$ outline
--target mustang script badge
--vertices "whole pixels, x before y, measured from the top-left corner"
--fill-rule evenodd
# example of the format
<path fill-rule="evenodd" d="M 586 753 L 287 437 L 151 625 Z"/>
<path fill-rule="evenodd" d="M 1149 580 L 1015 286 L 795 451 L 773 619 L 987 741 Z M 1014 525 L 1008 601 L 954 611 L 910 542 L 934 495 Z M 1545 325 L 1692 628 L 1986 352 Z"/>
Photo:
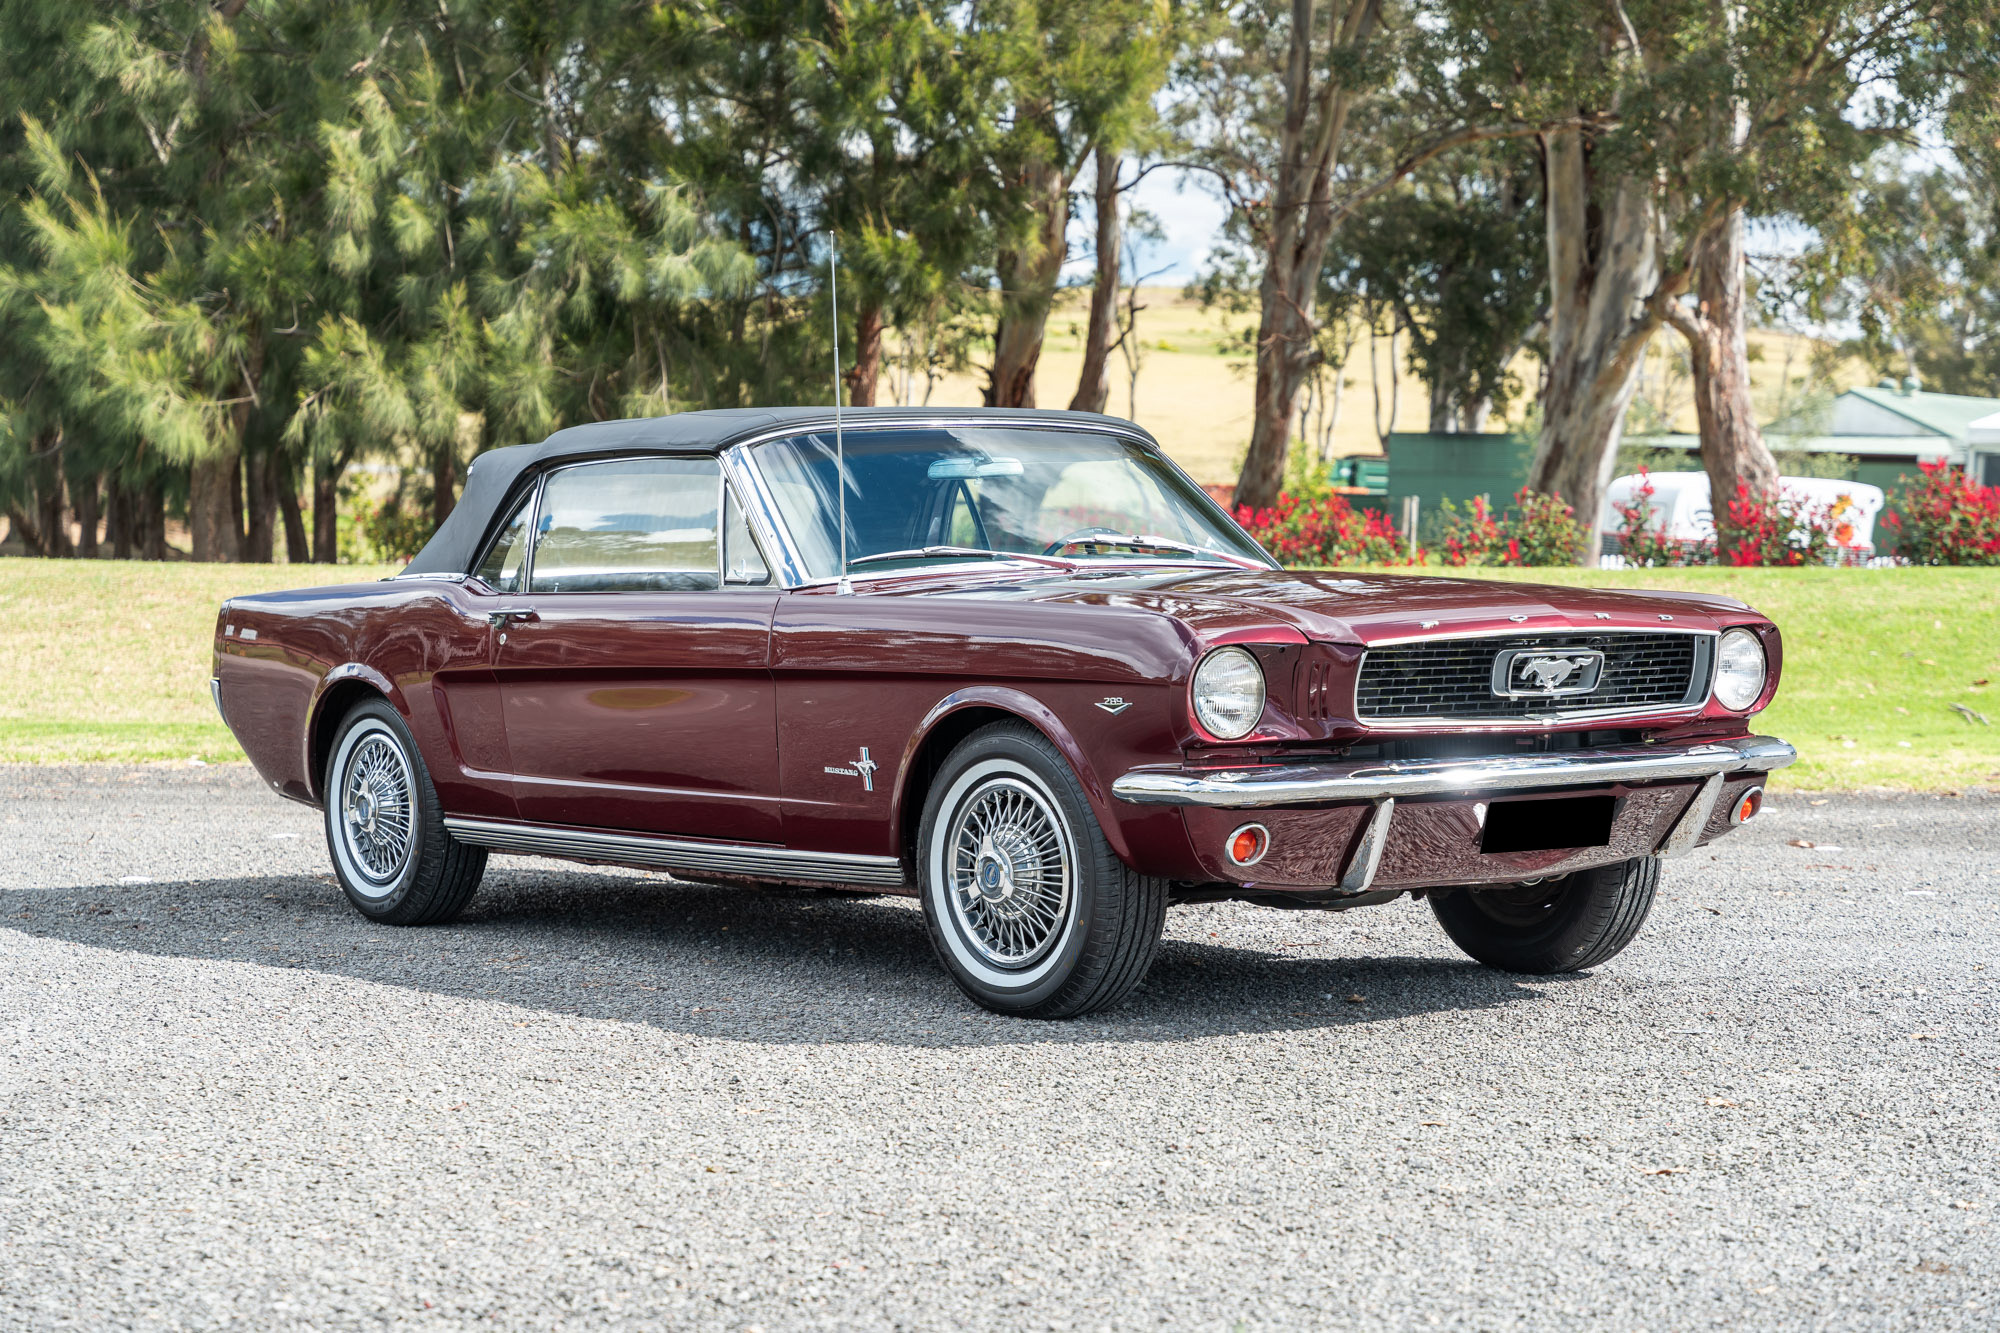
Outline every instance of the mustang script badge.
<path fill-rule="evenodd" d="M 859 758 L 847 766 L 827 766 L 822 770 L 828 774 L 843 776 L 860 776 L 864 782 L 864 790 L 872 793 L 873 787 L 872 777 L 879 765 L 871 759 L 868 747 L 861 747 Z"/>
<path fill-rule="evenodd" d="M 1596 688 L 1602 673 L 1604 653 L 1596 649 L 1546 650 L 1510 649 L 1497 653 L 1491 679 L 1492 692 L 1500 697 L 1531 698 L 1561 697 L 1587 694 Z"/>

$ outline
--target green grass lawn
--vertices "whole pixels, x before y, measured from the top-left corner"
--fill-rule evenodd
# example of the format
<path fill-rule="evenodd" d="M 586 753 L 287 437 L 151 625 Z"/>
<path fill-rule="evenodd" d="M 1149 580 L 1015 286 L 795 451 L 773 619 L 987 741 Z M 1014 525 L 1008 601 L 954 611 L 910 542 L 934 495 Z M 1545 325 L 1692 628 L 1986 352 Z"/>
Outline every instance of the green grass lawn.
<path fill-rule="evenodd" d="M 1776 701 L 1754 724 L 1759 731 L 1791 741 L 1800 750 L 1800 762 L 1776 775 L 1774 786 L 1793 789 L 1880 786 L 1925 790 L 2000 785 L 2000 569 L 1740 569 L 1605 570 L 1476 570 L 1477 575 L 1519 582 L 1697 591 L 1737 597 L 1773 619 L 1783 632 L 1786 662 Z M 1994 725 L 1982 725 L 1950 708 L 1955 702 L 1986 716 Z"/>
<path fill-rule="evenodd" d="M 1879 786 L 1936 790 L 2000 784 L 2000 570 L 1746 570 L 1698 569 L 1601 572 L 1570 570 L 1480 571 L 1481 575 L 1519 581 L 1700 590 L 1739 597 L 1776 619 L 1785 634 L 1787 662 L 1778 702 L 1756 725 L 1799 746 L 1802 761 L 1776 778 L 1788 788 Z M 4 559 L 0 572 L 0 762 L 233 760 L 241 754 L 213 711 L 206 691 L 216 606 L 228 595 L 303 585 L 374 580 L 391 571 L 378 567 L 234 566 Z M 1955 702 L 1983 714 L 1996 725 L 1983 726 L 1949 707 Z"/>
<path fill-rule="evenodd" d="M 394 571 L 385 567 L 221 565 L 0 558 L 0 762 L 146 761 L 167 759 L 242 760 L 242 753 L 215 713 L 208 692 L 215 616 L 227 596 L 309 585 L 369 581 Z"/>

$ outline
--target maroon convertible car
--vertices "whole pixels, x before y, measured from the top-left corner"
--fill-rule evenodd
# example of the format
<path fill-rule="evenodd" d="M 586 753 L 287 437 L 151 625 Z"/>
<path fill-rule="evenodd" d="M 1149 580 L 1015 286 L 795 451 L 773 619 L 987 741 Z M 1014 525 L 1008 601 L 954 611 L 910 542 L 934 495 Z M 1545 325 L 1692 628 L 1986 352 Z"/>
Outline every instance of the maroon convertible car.
<path fill-rule="evenodd" d="M 701 881 L 814 885 L 919 896 L 939 959 L 970 997 L 1000 1012 L 1063 1018 L 1115 1003 L 1147 972 L 1170 904 L 1224 899 L 1332 910 L 1421 896 L 1464 952 L 1498 969 L 1543 974 L 1596 966 L 1628 945 L 1649 911 L 1662 859 L 1689 852 L 1757 813 L 1765 773 L 1795 759 L 1793 747 L 1748 730 L 1778 684 L 1781 637 L 1772 622 L 1730 598 L 1283 570 L 1135 427 L 1109 418 L 1064 412 L 859 410 L 734 410 L 585 425 L 479 457 L 451 517 L 401 575 L 376 583 L 232 598 L 217 620 L 213 690 L 224 719 L 275 791 L 321 808 L 337 875 L 354 907 L 377 922 L 446 922 L 467 906 L 492 850 L 661 869 Z"/>

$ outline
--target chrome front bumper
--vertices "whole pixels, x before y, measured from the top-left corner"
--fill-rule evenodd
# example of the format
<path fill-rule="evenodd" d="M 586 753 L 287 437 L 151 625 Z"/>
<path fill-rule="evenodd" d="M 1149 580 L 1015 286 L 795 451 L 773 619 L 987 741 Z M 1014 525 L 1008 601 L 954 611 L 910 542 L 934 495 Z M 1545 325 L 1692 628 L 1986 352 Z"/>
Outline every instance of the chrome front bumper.
<path fill-rule="evenodd" d="M 1768 736 L 1719 741 L 1450 760 L 1399 760 L 1350 765 L 1324 764 L 1211 769 L 1135 769 L 1113 782 L 1114 796 L 1138 804 L 1193 805 L 1227 808 L 1252 808 L 1449 795 L 1468 795 L 1602 784 L 1707 779 L 1739 773 L 1766 772 L 1794 763 L 1798 754 L 1792 745 Z"/>

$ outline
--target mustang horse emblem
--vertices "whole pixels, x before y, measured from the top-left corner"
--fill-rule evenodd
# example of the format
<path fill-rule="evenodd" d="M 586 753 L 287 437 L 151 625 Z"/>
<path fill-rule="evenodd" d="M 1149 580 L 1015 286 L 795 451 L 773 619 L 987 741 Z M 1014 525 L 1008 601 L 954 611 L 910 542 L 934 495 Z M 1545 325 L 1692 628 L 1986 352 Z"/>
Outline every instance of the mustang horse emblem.
<path fill-rule="evenodd" d="M 1525 659 L 1520 668 L 1521 673 L 1540 689 L 1553 691 L 1558 688 L 1585 663 L 1585 659 L 1574 659 L 1566 657 L 1538 657 Z"/>
<path fill-rule="evenodd" d="M 873 792 L 872 776 L 879 766 L 877 762 L 872 760 L 868 747 L 860 747 L 860 757 L 847 766 L 826 766 L 823 771 L 831 775 L 847 776 L 860 776 L 864 782 L 864 791 Z"/>

